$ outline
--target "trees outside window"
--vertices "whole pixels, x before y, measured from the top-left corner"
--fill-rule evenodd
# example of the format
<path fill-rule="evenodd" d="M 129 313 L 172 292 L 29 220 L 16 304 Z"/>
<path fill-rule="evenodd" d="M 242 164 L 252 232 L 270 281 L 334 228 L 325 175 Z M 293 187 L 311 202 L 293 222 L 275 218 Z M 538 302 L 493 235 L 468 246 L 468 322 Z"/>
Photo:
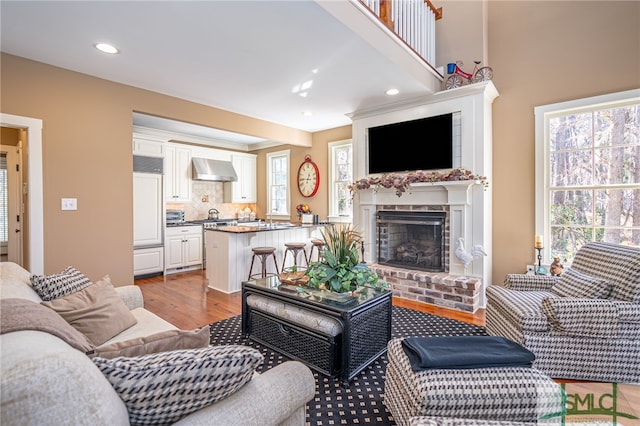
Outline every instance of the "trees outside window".
<path fill-rule="evenodd" d="M 548 259 L 556 255 L 571 262 L 576 251 L 587 242 L 598 241 L 640 246 L 640 100 L 640 91 L 636 90 L 536 108 L 537 172 L 537 197 L 536 232 L 546 235 Z"/>

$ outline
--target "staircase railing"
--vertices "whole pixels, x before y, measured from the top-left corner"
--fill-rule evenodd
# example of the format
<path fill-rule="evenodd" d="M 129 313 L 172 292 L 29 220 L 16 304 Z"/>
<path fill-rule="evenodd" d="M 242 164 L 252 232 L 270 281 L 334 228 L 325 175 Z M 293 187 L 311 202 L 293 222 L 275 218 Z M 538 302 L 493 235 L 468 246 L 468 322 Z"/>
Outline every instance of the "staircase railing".
<path fill-rule="evenodd" d="M 391 30 L 403 40 L 406 44 L 431 65 L 435 64 L 435 21 L 442 18 L 442 8 L 437 8 L 428 0 L 358 0 L 369 9 Z"/>

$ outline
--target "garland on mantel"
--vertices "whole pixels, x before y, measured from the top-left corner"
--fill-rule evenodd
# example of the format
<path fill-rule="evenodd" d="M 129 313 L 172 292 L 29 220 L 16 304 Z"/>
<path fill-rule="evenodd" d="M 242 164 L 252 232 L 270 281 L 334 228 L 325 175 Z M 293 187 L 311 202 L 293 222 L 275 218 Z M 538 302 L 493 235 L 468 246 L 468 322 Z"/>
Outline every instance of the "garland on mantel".
<path fill-rule="evenodd" d="M 420 171 L 405 173 L 390 173 L 375 177 L 364 178 L 356 181 L 349 185 L 349 189 L 352 195 L 357 191 L 372 188 L 375 192 L 381 187 L 386 189 L 395 188 L 396 194 L 399 198 L 408 189 L 411 184 L 424 182 L 431 183 L 447 181 L 465 181 L 474 180 L 479 181 L 486 188 L 488 184 L 486 177 L 474 174 L 470 171 L 463 168 L 457 168 L 447 172 L 430 171 L 428 172 Z"/>

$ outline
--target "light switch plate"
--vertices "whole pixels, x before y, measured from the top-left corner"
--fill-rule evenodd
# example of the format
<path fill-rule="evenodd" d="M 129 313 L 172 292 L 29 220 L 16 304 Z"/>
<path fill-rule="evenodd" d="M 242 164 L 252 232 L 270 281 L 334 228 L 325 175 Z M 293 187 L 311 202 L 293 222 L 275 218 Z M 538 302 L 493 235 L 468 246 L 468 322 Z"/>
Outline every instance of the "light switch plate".
<path fill-rule="evenodd" d="M 66 210 L 77 210 L 77 199 L 75 198 L 62 198 L 61 201 L 61 210 L 65 211 Z"/>

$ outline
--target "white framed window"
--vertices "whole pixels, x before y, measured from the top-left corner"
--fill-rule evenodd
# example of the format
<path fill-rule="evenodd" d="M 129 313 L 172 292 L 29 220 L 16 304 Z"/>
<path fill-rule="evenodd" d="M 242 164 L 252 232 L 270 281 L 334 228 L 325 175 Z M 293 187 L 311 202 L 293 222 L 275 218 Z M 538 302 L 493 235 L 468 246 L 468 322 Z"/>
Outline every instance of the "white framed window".
<path fill-rule="evenodd" d="M 329 171 L 328 176 L 329 198 L 329 220 L 333 222 L 351 222 L 353 215 L 353 207 L 352 198 L 348 187 L 353 181 L 353 156 L 352 139 L 339 141 L 328 143 L 329 155 Z"/>
<path fill-rule="evenodd" d="M 578 249 L 587 242 L 600 241 L 640 246 L 640 89 L 542 106 L 535 108 L 536 132 L 536 235 L 543 235 L 545 244 L 544 260 L 548 261 L 557 256 L 570 262 Z"/>
<path fill-rule="evenodd" d="M 272 152 L 267 154 L 267 210 L 266 214 L 268 219 L 271 215 L 277 219 L 287 219 L 290 215 L 289 209 L 290 201 L 289 172 L 290 156 L 290 150 L 281 150 L 283 151 Z"/>

